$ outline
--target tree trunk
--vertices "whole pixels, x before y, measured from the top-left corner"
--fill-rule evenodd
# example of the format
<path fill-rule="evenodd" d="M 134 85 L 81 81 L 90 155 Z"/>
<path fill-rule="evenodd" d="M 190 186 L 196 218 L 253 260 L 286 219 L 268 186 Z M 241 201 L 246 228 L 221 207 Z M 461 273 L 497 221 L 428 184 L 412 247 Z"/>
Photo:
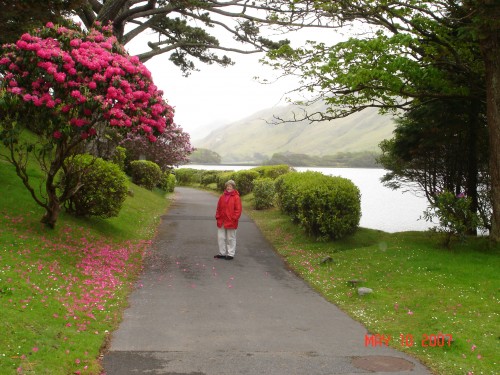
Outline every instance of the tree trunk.
<path fill-rule="evenodd" d="M 56 179 L 57 173 L 61 168 L 69 149 L 63 143 L 59 143 L 56 148 L 54 158 L 47 173 L 45 186 L 47 197 L 46 212 L 40 221 L 53 229 L 55 226 L 59 214 L 61 210 L 61 202 L 57 194 Z"/>
<path fill-rule="evenodd" d="M 480 124 L 480 104 L 479 100 L 473 99 L 470 105 L 469 112 L 469 119 L 467 141 L 468 157 L 466 191 L 468 196 L 471 200 L 471 206 L 470 208 L 472 212 L 477 213 L 478 209 L 478 146 L 477 148 L 478 140 L 478 136 Z M 477 235 L 477 228 L 470 228 L 468 234 L 472 235 Z"/>
<path fill-rule="evenodd" d="M 42 218 L 41 222 L 48 226 L 50 228 L 54 229 L 56 225 L 57 218 L 58 218 L 61 211 L 61 205 L 57 196 L 57 192 L 55 187 L 53 183 L 53 179 L 49 177 L 45 186 L 47 194 L 47 204 L 45 207 L 45 213 Z"/>
<path fill-rule="evenodd" d="M 53 229 L 54 229 L 61 209 L 60 204 L 57 198 L 54 194 L 53 198 L 49 193 L 47 208 L 46 206 L 46 211 L 44 215 L 41 220 L 41 222 L 45 224 L 49 227 Z"/>
<path fill-rule="evenodd" d="M 500 3 L 489 0 L 483 0 L 481 6 L 481 19 L 480 42 L 481 50 L 485 66 L 486 82 L 487 118 L 489 137 L 489 151 L 490 155 L 489 160 L 493 212 L 492 219 L 492 227 L 490 233 L 490 239 L 496 243 L 500 242 Z"/>

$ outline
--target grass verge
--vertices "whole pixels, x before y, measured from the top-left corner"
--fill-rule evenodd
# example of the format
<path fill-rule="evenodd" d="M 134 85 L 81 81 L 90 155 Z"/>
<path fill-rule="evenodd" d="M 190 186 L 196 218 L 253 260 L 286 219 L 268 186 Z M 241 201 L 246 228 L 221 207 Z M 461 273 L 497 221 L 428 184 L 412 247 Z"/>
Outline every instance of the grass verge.
<path fill-rule="evenodd" d="M 451 251 L 440 247 L 436 239 L 423 232 L 405 232 L 393 234 L 361 228 L 355 235 L 337 242 L 317 242 L 308 237 L 284 215 L 276 209 L 257 211 L 252 208 L 252 196 L 243 197 L 244 209 L 254 220 L 266 237 L 291 268 L 329 301 L 337 305 L 352 317 L 365 325 L 372 335 L 391 336 L 390 345 L 419 359 L 436 374 L 498 374 L 498 354 L 500 339 L 498 330 L 499 318 L 500 265 L 498 249 L 491 249 L 485 238 L 470 238 L 465 244 L 455 244 Z M 357 291 L 357 287 L 367 287 L 373 290 L 372 294 L 360 296 Z M 350 280 L 363 280 L 356 286 L 351 285 Z M 360 336 L 359 340 L 367 345 L 373 345 Z M 450 334 L 453 340 L 449 345 L 446 339 Z"/>
<path fill-rule="evenodd" d="M 39 223 L 44 210 L 37 206 L 22 185 L 10 164 L 0 161 L 0 312 L 0 374 L 48 374 L 52 375 L 81 374 L 97 374 L 101 372 L 100 355 L 110 333 L 117 327 L 127 303 L 126 299 L 141 268 L 143 251 L 153 236 L 161 215 L 167 209 L 169 201 L 161 191 L 152 192 L 133 185 L 134 197 L 128 197 L 118 217 L 106 220 L 97 218 L 79 219 L 62 213 L 54 230 L 50 230 Z M 37 169 L 31 170 L 33 178 L 37 178 Z"/>

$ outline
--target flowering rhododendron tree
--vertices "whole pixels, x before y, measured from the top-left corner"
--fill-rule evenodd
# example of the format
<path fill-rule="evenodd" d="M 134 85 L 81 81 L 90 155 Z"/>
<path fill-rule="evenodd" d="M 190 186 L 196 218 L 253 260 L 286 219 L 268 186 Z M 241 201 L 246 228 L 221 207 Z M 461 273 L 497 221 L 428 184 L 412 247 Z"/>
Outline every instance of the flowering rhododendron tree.
<path fill-rule="evenodd" d="M 57 189 L 56 174 L 64 167 L 64 160 L 75 154 L 79 147 L 93 138 L 99 137 L 99 133 L 109 126 L 122 132 L 155 142 L 159 135 L 179 130 L 173 122 L 173 110 L 162 98 L 163 93 L 154 85 L 150 73 L 137 57 L 129 56 L 111 33 L 110 27 L 93 28 L 86 32 L 48 24 L 44 27 L 30 34 L 26 33 L 15 44 L 3 45 L 3 53 L 0 57 L 0 138 L 8 149 L 8 153 L 2 156 L 16 167 L 17 173 L 37 203 L 47 210 L 42 221 L 51 227 L 55 225 L 61 206 L 76 191 L 63 187 Z M 40 195 L 30 182 L 26 167 L 29 156 L 34 156 L 42 168 L 45 188 Z M 20 138 L 20 134 L 25 128 L 37 135 L 37 141 L 25 141 L 26 137 Z"/>
<path fill-rule="evenodd" d="M 143 137 L 131 134 L 121 142 L 121 145 L 126 148 L 128 160 L 137 160 L 144 158 L 157 164 L 164 171 L 171 169 L 172 167 L 187 163 L 189 154 L 193 152 L 193 148 L 190 143 L 190 139 L 189 134 L 184 132 L 180 128 L 176 131 L 166 132 L 160 135 L 154 143 L 149 142 Z"/>

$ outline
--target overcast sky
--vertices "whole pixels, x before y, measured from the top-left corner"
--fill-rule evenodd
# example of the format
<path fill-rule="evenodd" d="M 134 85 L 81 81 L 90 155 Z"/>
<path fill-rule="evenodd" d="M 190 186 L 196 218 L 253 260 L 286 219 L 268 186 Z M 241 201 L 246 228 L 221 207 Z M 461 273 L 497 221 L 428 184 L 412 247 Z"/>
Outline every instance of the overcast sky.
<path fill-rule="evenodd" d="M 262 109 L 285 104 L 285 93 L 293 87 L 290 81 L 281 80 L 272 84 L 263 84 L 254 79 L 255 75 L 269 79 L 278 75 L 269 68 L 262 66 L 258 61 L 262 55 L 234 55 L 230 56 L 237 64 L 223 68 L 222 66 L 197 63 L 200 72 L 193 72 L 189 77 L 183 77 L 180 70 L 168 60 L 168 56 L 160 55 L 145 63 L 152 73 L 155 84 L 164 91 L 164 96 L 175 109 L 175 122 L 191 135 L 192 139 L 200 138 L 208 134 L 212 128 L 230 123 L 248 116 Z"/>
<path fill-rule="evenodd" d="M 200 71 L 193 72 L 187 78 L 182 76 L 181 70 L 168 60 L 168 55 L 159 55 L 144 63 L 152 73 L 155 84 L 164 92 L 164 97 L 175 109 L 175 122 L 191 135 L 192 141 L 206 136 L 213 128 L 231 123 L 249 116 L 260 110 L 278 106 L 286 105 L 286 93 L 297 86 L 297 81 L 290 78 L 276 80 L 279 73 L 259 63 L 264 54 L 253 54 L 245 55 L 233 53 L 227 54 L 236 64 L 225 68 L 216 65 L 207 65 L 195 60 L 195 65 Z M 312 39 L 331 42 L 343 38 L 338 30 L 330 30 L 307 29 L 286 34 L 286 38 L 291 40 L 294 47 L 305 45 L 306 40 Z M 145 49 L 144 42 L 140 40 L 135 40 L 126 46 L 131 54 L 139 53 Z M 262 84 L 253 78 L 257 76 L 275 82 L 268 84 Z M 277 36 L 276 39 L 283 39 L 283 36 Z"/>

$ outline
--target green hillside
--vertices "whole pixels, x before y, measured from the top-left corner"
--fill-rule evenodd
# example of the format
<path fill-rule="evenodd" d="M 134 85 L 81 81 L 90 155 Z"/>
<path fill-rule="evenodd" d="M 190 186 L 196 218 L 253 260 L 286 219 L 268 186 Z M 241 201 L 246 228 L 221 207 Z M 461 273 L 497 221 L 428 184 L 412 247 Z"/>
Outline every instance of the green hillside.
<path fill-rule="evenodd" d="M 310 124 L 306 121 L 276 125 L 272 124 L 273 116 L 283 118 L 290 118 L 295 110 L 298 116 L 302 109 L 291 105 L 284 107 L 268 109 L 257 113 L 247 118 L 217 129 L 204 138 L 193 143 L 195 147 L 210 149 L 221 155 L 223 163 L 260 161 L 264 158 L 269 158 L 275 153 L 285 153 L 289 152 L 319 156 L 330 155 L 341 152 L 378 151 L 378 144 L 384 139 L 391 138 L 395 125 L 392 117 L 379 115 L 376 109 L 370 108 L 346 118 Z M 309 113 L 324 110 L 320 104 L 307 109 Z"/>

